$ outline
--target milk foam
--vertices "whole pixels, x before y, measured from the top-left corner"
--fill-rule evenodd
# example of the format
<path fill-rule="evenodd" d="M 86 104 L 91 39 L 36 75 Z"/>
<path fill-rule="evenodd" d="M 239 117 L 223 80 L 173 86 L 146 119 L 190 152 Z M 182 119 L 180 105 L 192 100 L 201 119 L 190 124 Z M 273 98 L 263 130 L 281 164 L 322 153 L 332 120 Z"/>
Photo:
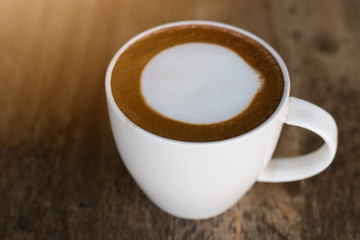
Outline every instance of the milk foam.
<path fill-rule="evenodd" d="M 206 43 L 188 43 L 174 46 L 164 50 L 152 58 L 145 67 L 142 73 L 141 82 L 141 87 L 142 93 L 147 103 L 158 112 L 172 119 L 193 124 L 210 124 L 228 120 L 242 112 L 249 104 L 255 95 L 261 84 L 261 75 L 256 71 L 235 52 L 219 45 Z"/>

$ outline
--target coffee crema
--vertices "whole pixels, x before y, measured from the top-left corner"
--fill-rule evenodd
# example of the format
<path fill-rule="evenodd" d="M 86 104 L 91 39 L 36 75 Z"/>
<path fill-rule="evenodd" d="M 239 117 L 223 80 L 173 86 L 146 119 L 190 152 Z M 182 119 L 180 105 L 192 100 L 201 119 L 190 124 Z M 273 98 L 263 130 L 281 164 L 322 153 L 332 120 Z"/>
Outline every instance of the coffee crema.
<path fill-rule="evenodd" d="M 190 24 L 161 28 L 142 37 L 127 47 L 120 55 L 114 67 L 111 77 L 111 88 L 116 104 L 128 119 L 145 130 L 160 136 L 176 140 L 194 142 L 205 142 L 218 141 L 239 136 L 257 127 L 269 118 L 276 109 L 282 98 L 284 87 L 283 74 L 275 58 L 266 48 L 256 41 L 240 33 L 230 29 L 206 24 Z M 217 72 L 216 64 L 223 65 L 219 67 L 227 72 Z M 229 76 L 229 68 L 233 70 Z M 238 91 L 240 96 L 236 97 Z M 206 57 L 201 56 L 206 53 Z"/>

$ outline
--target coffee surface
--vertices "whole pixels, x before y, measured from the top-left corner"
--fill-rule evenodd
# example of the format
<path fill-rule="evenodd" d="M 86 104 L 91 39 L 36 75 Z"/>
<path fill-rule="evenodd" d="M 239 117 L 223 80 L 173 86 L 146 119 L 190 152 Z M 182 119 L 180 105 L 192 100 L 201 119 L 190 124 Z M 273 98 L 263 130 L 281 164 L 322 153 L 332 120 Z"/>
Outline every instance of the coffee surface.
<path fill-rule="evenodd" d="M 225 28 L 202 24 L 191 24 L 164 28 L 151 33 L 139 39 L 130 45 L 119 57 L 115 65 L 111 78 L 111 88 L 116 103 L 125 116 L 142 128 L 159 136 L 182 141 L 199 142 L 218 141 L 238 136 L 255 128 L 265 121 L 276 109 L 282 98 L 284 86 L 283 76 L 280 68 L 274 57 L 261 44 L 242 34 Z"/>

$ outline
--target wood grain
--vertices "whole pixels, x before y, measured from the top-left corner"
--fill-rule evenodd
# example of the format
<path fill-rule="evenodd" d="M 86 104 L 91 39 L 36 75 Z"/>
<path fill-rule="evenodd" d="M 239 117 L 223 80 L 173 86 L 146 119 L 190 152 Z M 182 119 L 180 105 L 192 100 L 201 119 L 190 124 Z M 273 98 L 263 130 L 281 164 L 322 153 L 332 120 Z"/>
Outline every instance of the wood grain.
<path fill-rule="evenodd" d="M 198 1 L 162 0 L 151 1 L 131 0 L 53 0 L 0 0 L 0 235 L 0 239 L 229 239 L 360 239 L 360 162 L 360 111 L 359 63 L 360 59 L 360 3 L 356 0 L 301 1 L 289 0 L 274 1 L 264 0 L 249 1 L 225 0 Z M 292 82 L 292 95 L 313 102 L 330 112 L 336 119 L 339 129 L 339 148 L 334 162 L 326 171 L 312 178 L 298 182 L 275 184 L 258 183 L 234 206 L 224 214 L 209 220 L 191 221 L 174 218 L 156 208 L 139 189 L 126 170 L 118 154 L 111 134 L 105 101 L 104 78 L 107 65 L 115 52 L 129 38 L 146 29 L 163 23 L 189 19 L 215 20 L 244 28 L 258 35 L 271 44 L 281 54 L 288 66 Z M 276 154 L 278 156 L 290 156 L 311 151 L 321 144 L 321 139 L 307 131 L 285 126 Z"/>

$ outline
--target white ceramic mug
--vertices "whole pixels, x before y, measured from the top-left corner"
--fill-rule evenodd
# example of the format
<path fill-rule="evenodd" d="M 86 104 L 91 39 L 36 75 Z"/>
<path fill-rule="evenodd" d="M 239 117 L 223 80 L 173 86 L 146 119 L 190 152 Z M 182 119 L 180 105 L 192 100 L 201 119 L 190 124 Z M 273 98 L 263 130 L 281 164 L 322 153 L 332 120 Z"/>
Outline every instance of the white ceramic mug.
<path fill-rule="evenodd" d="M 186 21 L 162 25 L 151 29 L 136 36 L 126 43 L 114 56 L 108 68 L 106 75 L 106 94 L 111 125 L 116 144 L 122 159 L 129 172 L 146 195 L 161 209 L 175 216 L 190 219 L 202 219 L 215 216 L 227 210 L 239 200 L 256 181 L 269 182 L 283 182 L 294 181 L 310 177 L 319 173 L 329 166 L 333 159 L 337 148 L 337 127 L 333 118 L 322 109 L 308 102 L 289 96 L 290 83 L 288 71 L 281 57 L 266 43 L 256 36 L 239 28 L 215 22 L 201 21 Z M 143 36 L 165 27 L 186 24 L 209 24 L 240 32 L 260 43 L 268 49 L 276 59 L 281 67 L 285 83 L 281 102 L 272 116 L 259 126 L 249 132 L 227 140 L 212 142 L 186 142 L 173 140 L 158 136 L 146 131 L 133 123 L 122 113 L 115 102 L 112 94 L 110 81 L 114 66 L 118 58 L 127 47 Z M 297 157 L 278 159 L 271 159 L 272 155 L 277 144 L 283 123 L 305 128 L 319 135 L 324 141 L 324 145 L 314 152 Z"/>

